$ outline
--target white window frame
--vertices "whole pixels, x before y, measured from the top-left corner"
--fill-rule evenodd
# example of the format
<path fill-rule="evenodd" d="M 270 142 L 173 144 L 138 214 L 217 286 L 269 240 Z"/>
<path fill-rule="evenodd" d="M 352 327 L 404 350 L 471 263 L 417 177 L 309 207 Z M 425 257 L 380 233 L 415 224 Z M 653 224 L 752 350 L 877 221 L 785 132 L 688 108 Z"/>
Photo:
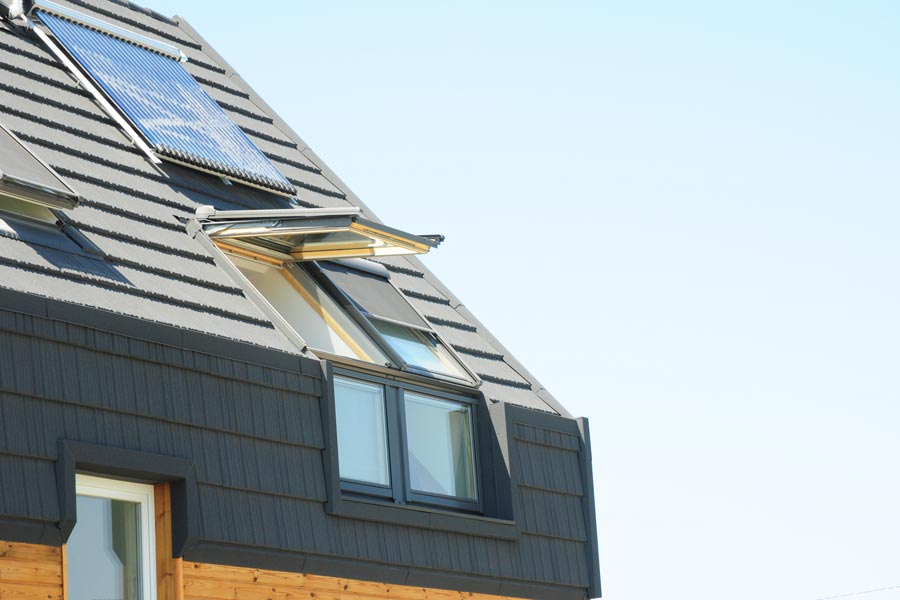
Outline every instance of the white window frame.
<path fill-rule="evenodd" d="M 76 477 L 76 495 L 132 502 L 140 505 L 141 557 L 141 600 L 156 600 L 156 554 L 154 485 L 143 484 L 88 475 L 78 473 Z"/>

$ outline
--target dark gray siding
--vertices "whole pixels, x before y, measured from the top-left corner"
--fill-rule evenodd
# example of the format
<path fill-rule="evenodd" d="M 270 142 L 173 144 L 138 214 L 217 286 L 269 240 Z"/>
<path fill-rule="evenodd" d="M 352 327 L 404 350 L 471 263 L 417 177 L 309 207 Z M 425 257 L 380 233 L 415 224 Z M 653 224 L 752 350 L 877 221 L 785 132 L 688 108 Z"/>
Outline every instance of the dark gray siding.
<path fill-rule="evenodd" d="M 481 534 L 476 522 L 467 533 L 329 515 L 325 509 L 328 493 L 322 451 L 325 444 L 320 409 L 322 391 L 321 370 L 313 360 L 259 353 L 257 362 L 178 348 L 22 312 L 0 309 L 0 538 L 62 544 L 60 501 L 56 468 L 62 440 L 185 459 L 193 463 L 198 508 L 188 514 L 193 534 L 182 549 L 186 558 L 354 576 L 367 575 L 396 583 L 411 583 L 544 598 L 582 598 L 593 583 L 591 566 L 595 555 L 585 520 L 584 447 L 574 420 L 500 404 L 493 412 L 506 469 L 513 484 L 513 514 L 519 534 L 508 540 Z"/>

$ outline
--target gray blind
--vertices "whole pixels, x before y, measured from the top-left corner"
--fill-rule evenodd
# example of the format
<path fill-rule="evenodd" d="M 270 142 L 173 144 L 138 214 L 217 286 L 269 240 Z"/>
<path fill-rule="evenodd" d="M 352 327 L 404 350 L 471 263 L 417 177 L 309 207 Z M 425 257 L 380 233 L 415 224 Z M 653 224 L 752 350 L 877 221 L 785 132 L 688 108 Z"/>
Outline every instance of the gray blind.
<path fill-rule="evenodd" d="M 346 294 L 365 312 L 377 317 L 381 317 L 423 328 L 430 329 L 429 325 L 422 319 L 410 305 L 407 299 L 392 286 L 388 280 L 380 276 L 335 264 L 323 262 L 319 264 L 326 276 L 340 289 Z"/>

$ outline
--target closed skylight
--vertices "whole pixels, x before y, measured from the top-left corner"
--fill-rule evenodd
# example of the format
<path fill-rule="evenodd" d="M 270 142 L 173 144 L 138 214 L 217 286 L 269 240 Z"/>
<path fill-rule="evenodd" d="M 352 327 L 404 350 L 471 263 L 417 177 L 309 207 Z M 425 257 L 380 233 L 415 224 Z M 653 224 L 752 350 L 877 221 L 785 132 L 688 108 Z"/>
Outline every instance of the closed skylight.
<path fill-rule="evenodd" d="M 9 209 L 13 201 L 26 203 L 33 206 L 25 206 L 22 210 L 29 213 L 37 213 L 44 215 L 50 213 L 43 207 L 72 209 L 78 204 L 79 196 L 55 171 L 27 147 L 8 129 L 0 123 L 0 197 L 6 197 L 5 207 Z"/>

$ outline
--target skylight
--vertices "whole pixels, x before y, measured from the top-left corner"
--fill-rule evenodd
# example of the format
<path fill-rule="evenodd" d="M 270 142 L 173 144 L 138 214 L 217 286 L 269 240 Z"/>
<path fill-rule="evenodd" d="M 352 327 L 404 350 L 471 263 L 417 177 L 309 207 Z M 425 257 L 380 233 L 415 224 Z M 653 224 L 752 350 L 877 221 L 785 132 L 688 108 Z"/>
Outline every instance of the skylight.
<path fill-rule="evenodd" d="M 180 64 L 184 56 L 174 47 L 122 29 L 45 0 L 38 0 L 34 12 L 56 39 L 108 98 L 160 158 L 224 177 L 248 185 L 290 196 L 296 192 L 291 183 L 284 177 Z"/>
<path fill-rule="evenodd" d="M 71 209 L 78 205 L 79 196 L 55 171 L 28 148 L 8 129 L 0 123 L 0 195 L 12 200 L 38 205 L 43 207 Z M 24 210 L 43 214 L 49 212 L 36 206 Z"/>

